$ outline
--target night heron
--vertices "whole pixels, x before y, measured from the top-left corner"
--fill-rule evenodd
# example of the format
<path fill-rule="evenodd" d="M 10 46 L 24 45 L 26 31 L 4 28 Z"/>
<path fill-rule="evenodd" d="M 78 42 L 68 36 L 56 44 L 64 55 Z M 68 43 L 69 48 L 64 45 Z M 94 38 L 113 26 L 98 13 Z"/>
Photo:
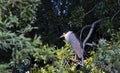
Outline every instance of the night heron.
<path fill-rule="evenodd" d="M 72 31 L 68 31 L 68 32 L 63 34 L 61 37 L 64 37 L 67 42 L 70 43 L 71 46 L 73 50 L 77 55 L 81 60 L 82 58 L 82 64 L 80 65 L 83 65 L 84 61 L 83 55 L 84 51 L 83 53 L 84 50 L 81 48 L 80 43 L 76 36 L 75 35 Z"/>
<path fill-rule="evenodd" d="M 64 37 L 67 42 L 69 42 L 73 50 L 77 55 L 78 57 L 82 59 L 82 64 L 81 64 L 83 67 L 84 63 L 84 55 L 83 57 L 84 53 L 84 50 L 86 43 L 90 37 L 93 31 L 95 24 L 96 24 L 102 21 L 102 19 L 100 19 L 92 23 L 90 30 L 87 36 L 82 43 L 80 43 L 81 41 L 82 32 L 81 31 L 80 38 L 80 42 L 72 31 L 68 31 L 68 32 L 63 34 L 61 37 Z M 86 26 L 81 30 L 83 31 L 86 27 Z"/>

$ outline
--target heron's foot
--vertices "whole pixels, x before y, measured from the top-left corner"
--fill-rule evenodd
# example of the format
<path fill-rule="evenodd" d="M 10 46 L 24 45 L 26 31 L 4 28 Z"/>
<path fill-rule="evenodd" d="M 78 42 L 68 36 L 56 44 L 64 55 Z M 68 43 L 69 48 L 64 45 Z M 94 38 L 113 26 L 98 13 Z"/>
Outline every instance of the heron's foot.
<path fill-rule="evenodd" d="M 79 65 L 84 66 L 84 64 L 80 61 L 73 58 L 71 58 L 71 61 L 74 62 L 75 66 Z"/>
<path fill-rule="evenodd" d="M 84 66 L 84 63 L 80 61 L 79 62 L 78 64 L 82 66 Z"/>
<path fill-rule="evenodd" d="M 80 65 L 83 66 L 85 65 L 81 63 Z"/>

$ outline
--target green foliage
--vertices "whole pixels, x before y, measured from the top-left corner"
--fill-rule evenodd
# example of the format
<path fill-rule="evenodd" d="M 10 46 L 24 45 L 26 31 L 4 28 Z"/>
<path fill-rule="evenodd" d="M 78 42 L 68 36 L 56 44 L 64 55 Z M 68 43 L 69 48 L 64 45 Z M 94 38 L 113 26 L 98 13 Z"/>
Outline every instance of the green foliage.
<path fill-rule="evenodd" d="M 3 73 L 10 73 L 10 68 L 9 70 L 5 68 L 8 68 L 9 66 L 9 64 L 0 64 L 0 72 Z"/>
<path fill-rule="evenodd" d="M 119 51 L 120 53 L 119 47 L 120 49 L 120 42 L 119 40 L 115 41 L 115 36 L 110 40 L 112 41 L 108 41 L 104 39 L 100 39 L 98 44 L 94 44 L 96 47 L 97 51 L 95 52 L 96 51 L 91 51 L 91 57 L 90 57 L 84 61 L 85 66 L 84 67 L 80 67 L 77 71 L 76 66 L 74 63 L 75 62 L 70 62 L 71 58 L 72 56 L 73 58 L 73 51 L 71 49 L 69 44 L 67 42 L 65 46 L 60 49 L 55 50 L 54 48 L 54 53 L 50 55 L 54 55 L 50 58 L 52 59 L 52 64 L 48 63 L 45 63 L 49 61 L 45 60 L 45 59 L 49 59 L 48 60 L 50 59 L 46 57 L 44 60 L 45 61 L 47 61 L 43 63 L 48 64 L 42 67 L 35 69 L 32 70 L 33 73 L 37 73 L 41 72 L 48 73 L 74 73 L 78 72 L 76 73 L 83 73 L 87 72 L 96 73 L 103 73 L 103 72 L 107 73 L 111 72 L 118 73 L 120 72 L 119 70 L 120 62 L 120 55 Z M 116 37 L 117 39 L 119 37 L 120 34 L 117 34 L 120 32 L 116 32 L 116 36 L 118 36 L 118 37 Z M 46 50 L 45 50 L 43 51 L 48 51 Z M 49 56 L 48 54 L 47 56 Z M 50 50 L 49 51 L 50 53 Z"/>
<path fill-rule="evenodd" d="M 42 72 L 47 72 L 45 73 L 50 72 L 48 73 L 62 72 L 60 71 L 65 72 L 62 70 L 65 70 L 62 65 L 62 63 L 68 63 L 68 60 L 69 62 L 71 55 L 72 57 L 72 52 L 69 44 L 66 43 L 65 47 L 63 47 L 60 49 L 56 49 L 53 47 L 49 47 L 46 45 L 36 50 L 35 54 L 34 52 L 35 61 L 42 62 L 43 65 L 41 67 L 41 65 L 39 66 L 38 67 L 36 63 L 35 66 L 35 70 L 33 67 L 33 73 L 37 72 L 35 73 Z M 40 66 L 40 69 L 36 69 L 36 67 L 39 68 Z"/>
<path fill-rule="evenodd" d="M 113 40 L 112 40 L 108 42 L 107 40 L 103 39 L 102 38 L 99 42 L 98 46 L 97 44 L 97 49 L 99 49 L 95 52 L 97 53 L 94 53 L 93 57 L 93 61 L 87 66 L 91 67 L 91 71 L 95 72 L 99 72 L 99 70 L 102 72 L 110 72 L 119 73 L 120 72 L 119 68 L 120 64 L 120 55 L 119 50 L 120 52 L 119 47 L 120 49 L 120 43 L 118 39 L 116 42 Z"/>
<path fill-rule="evenodd" d="M 77 7 L 72 11 L 71 15 L 70 20 L 68 24 L 72 27 L 74 26 L 75 27 L 81 27 L 82 25 L 83 19 L 85 15 L 84 10 L 82 7 Z"/>
<path fill-rule="evenodd" d="M 37 42 L 36 40 L 39 40 L 39 39 L 34 39 L 33 41 L 31 38 L 27 38 L 27 37 L 25 37 L 27 33 L 30 32 L 33 29 L 35 28 L 30 25 L 33 24 L 34 21 L 36 16 L 35 14 L 36 8 L 38 6 L 38 4 L 40 4 L 40 1 L 39 0 L 30 0 L 31 1 L 23 0 L 22 2 L 21 0 L 15 0 L 13 1 L 13 0 L 0 0 L 0 64 L 4 64 L 0 66 L 2 68 L 2 67 L 5 68 L 3 70 L 8 68 L 13 67 L 14 70 L 16 68 L 19 69 L 21 66 L 20 65 L 22 63 L 23 60 L 27 59 L 29 57 L 29 52 L 30 54 L 33 54 L 33 53 L 30 53 L 30 52 L 34 52 L 34 49 L 37 48 L 34 45 L 35 44 L 35 40 Z M 3 63 L 7 63 L 7 66 L 5 66 L 3 67 L 3 65 L 6 65 L 6 64 Z M 8 65 L 10 61 L 10 66 Z M 11 70 L 9 72 L 11 72 Z M 8 71 L 5 71 L 8 72 Z M 40 43 L 40 42 L 39 42 Z M 37 44 L 36 44 L 37 45 Z M 2 70 L 2 69 L 1 69 Z M 2 72 L 2 71 L 1 71 Z M 16 71 L 15 72 L 16 72 Z"/>
<path fill-rule="evenodd" d="M 0 0 L 0 73 L 23 73 L 27 71 L 28 70 L 33 73 L 90 73 L 88 72 L 95 73 L 104 73 L 102 72 L 108 73 L 112 72 L 115 73 L 119 73 L 120 71 L 120 49 L 119 51 L 120 45 L 120 34 L 119 29 L 120 31 L 119 10 L 119 1 L 117 0 L 108 0 L 102 1 L 104 0 L 98 1 L 95 0 L 91 1 L 85 1 L 79 5 L 70 6 L 71 10 L 68 15 L 64 16 L 57 16 L 55 12 L 54 14 L 54 9 L 51 4 L 50 1 L 40 0 Z M 72 30 L 76 32 L 78 32 L 80 28 L 87 24 L 91 24 L 93 21 L 98 19 L 99 18 L 103 18 L 103 21 L 102 21 L 93 35 L 95 37 L 91 37 L 91 38 L 94 43 L 95 44 L 89 44 L 96 49 L 92 51 L 88 51 L 92 54 L 87 58 L 86 58 L 84 62 L 85 66 L 82 67 L 77 65 L 72 61 L 74 54 L 75 54 L 71 48 L 70 44 L 60 41 L 59 37 L 64 31 L 68 30 Z M 95 6 L 91 12 L 89 13 L 89 10 L 94 6 Z M 91 49 L 86 47 L 85 50 L 89 49 Z M 88 35 L 85 33 L 83 33 L 83 35 Z M 75 1 L 70 2 L 74 4 L 74 2 Z M 64 44 L 66 45 L 62 46 L 63 42 Z M 76 5 L 78 3 L 76 2 L 75 2 Z M 95 41 L 99 41 L 98 43 Z M 88 13 L 86 16 L 87 11 Z M 103 38 L 105 39 L 100 39 Z"/>

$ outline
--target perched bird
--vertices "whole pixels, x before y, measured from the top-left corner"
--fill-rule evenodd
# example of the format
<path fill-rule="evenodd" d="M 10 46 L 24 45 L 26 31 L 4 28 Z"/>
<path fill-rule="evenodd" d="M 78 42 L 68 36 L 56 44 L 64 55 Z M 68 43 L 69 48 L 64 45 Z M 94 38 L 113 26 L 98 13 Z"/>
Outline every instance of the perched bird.
<path fill-rule="evenodd" d="M 83 64 L 84 59 L 83 56 L 83 52 L 84 54 L 82 47 L 81 49 L 80 43 L 76 36 L 75 35 L 72 31 L 68 31 L 68 32 L 63 34 L 61 37 L 61 38 L 64 37 L 67 42 L 70 43 L 71 46 L 73 50 L 81 60 L 82 57 L 82 66 Z"/>
<path fill-rule="evenodd" d="M 104 19 L 100 19 L 95 21 L 91 24 L 93 25 L 90 25 L 91 27 L 88 34 L 84 40 L 83 42 L 81 40 L 83 30 L 88 27 L 88 25 L 84 26 L 81 30 L 80 39 L 80 41 L 77 39 L 75 35 L 72 31 L 68 31 L 68 32 L 63 34 L 61 37 L 61 38 L 64 37 L 67 42 L 69 42 L 73 50 L 77 55 L 78 57 L 82 59 L 82 65 L 81 63 L 82 67 L 84 64 L 84 60 L 83 53 L 84 55 L 84 50 L 86 43 L 90 37 L 93 31 L 95 25 L 103 20 Z M 81 41 L 82 42 L 81 44 L 80 42 Z"/>

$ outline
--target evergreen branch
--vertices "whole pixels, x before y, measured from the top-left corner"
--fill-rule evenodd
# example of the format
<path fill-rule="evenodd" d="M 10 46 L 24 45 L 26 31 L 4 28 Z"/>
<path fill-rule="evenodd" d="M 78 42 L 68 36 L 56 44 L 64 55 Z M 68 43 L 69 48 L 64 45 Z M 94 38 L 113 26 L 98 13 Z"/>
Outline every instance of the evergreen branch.
<path fill-rule="evenodd" d="M 9 2 L 5 1 L 0 3 L 0 6 L 8 6 L 12 4 L 20 2 L 19 3 L 27 2 L 32 3 L 35 1 L 29 0 L 24 1 L 20 0 L 14 0 Z"/>
<path fill-rule="evenodd" d="M 1 6 L 8 6 L 12 4 L 13 3 L 20 2 L 22 1 L 16 0 L 12 1 L 9 2 L 5 1 L 0 3 Z"/>

